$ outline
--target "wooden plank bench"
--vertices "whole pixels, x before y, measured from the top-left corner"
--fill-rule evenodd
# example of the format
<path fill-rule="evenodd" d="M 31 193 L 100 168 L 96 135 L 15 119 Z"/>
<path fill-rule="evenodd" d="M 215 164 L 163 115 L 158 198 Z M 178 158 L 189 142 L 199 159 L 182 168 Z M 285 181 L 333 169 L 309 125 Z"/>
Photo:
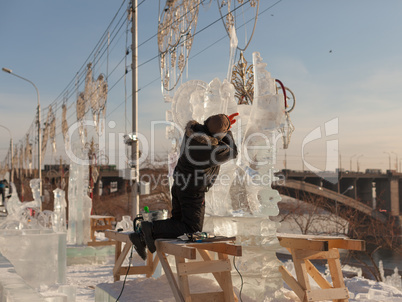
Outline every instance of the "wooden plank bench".
<path fill-rule="evenodd" d="M 145 265 L 137 266 L 122 266 L 125 259 L 132 247 L 132 243 L 129 238 L 129 234 L 132 232 L 119 232 L 112 230 L 105 230 L 105 236 L 110 239 L 113 240 L 116 245 L 115 250 L 115 263 L 113 271 L 114 282 L 119 281 L 121 275 L 125 276 L 126 274 L 130 275 L 141 274 L 145 274 L 147 278 L 151 277 L 154 273 L 159 261 L 158 255 L 153 256 L 147 249 L 147 259 Z M 122 249 L 122 243 L 125 243 L 123 250 Z"/>
<path fill-rule="evenodd" d="M 329 300 L 338 301 L 348 301 L 349 297 L 348 290 L 345 285 L 341 268 L 340 257 L 338 249 L 357 250 L 365 250 L 365 241 L 347 239 L 339 237 L 326 237 L 299 235 L 292 237 L 292 235 L 279 235 L 278 238 L 281 246 L 286 248 L 291 253 L 295 269 L 297 279 L 293 277 L 287 269 L 282 265 L 279 269 L 283 279 L 296 294 L 302 302 Z M 332 280 L 332 284 L 328 282 L 311 262 L 312 259 L 318 259 L 327 260 Z M 311 289 L 308 275 L 310 275 L 313 279 L 321 288 L 319 289 Z"/>
<path fill-rule="evenodd" d="M 168 280 L 176 301 L 184 302 L 229 301 L 239 301 L 234 293 L 231 276 L 231 264 L 228 255 L 237 256 L 242 256 L 242 247 L 226 241 L 216 242 L 203 242 L 199 243 L 185 242 L 178 240 L 157 239 L 155 242 L 158 256 Z M 203 293 L 190 293 L 189 284 L 188 276 L 195 274 L 203 274 L 206 273 L 212 273 L 219 285 L 222 291 Z M 167 260 L 167 255 L 174 255 L 176 264 L 177 274 L 177 281 Z M 186 261 L 186 259 L 192 260 L 196 260 L 196 252 L 198 252 L 203 260 L 199 261 Z M 218 256 L 218 261 L 211 256 L 210 252 L 215 252 Z"/>
<path fill-rule="evenodd" d="M 115 242 L 110 240 L 104 241 L 97 241 L 96 239 L 95 232 L 98 231 L 112 230 L 113 229 L 113 225 L 111 224 L 115 221 L 115 217 L 111 216 L 90 215 L 90 229 L 91 241 L 88 242 L 88 246 L 97 246 L 110 245 L 115 244 Z"/>

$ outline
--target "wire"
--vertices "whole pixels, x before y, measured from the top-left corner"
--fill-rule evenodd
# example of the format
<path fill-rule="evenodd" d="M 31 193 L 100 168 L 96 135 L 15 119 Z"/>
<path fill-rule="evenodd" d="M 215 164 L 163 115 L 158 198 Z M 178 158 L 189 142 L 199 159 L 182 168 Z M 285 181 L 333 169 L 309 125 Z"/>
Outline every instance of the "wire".
<path fill-rule="evenodd" d="M 122 288 L 120 293 L 118 297 L 115 302 L 117 302 L 121 296 L 124 290 L 125 285 L 126 281 L 131 265 L 132 258 L 133 254 L 134 245 L 132 245 L 131 250 L 131 252 L 129 258 L 129 263 L 126 274 L 124 279 Z"/>
<path fill-rule="evenodd" d="M 190 61 L 192 59 L 213 46 L 227 37 L 227 35 L 223 35 L 221 38 L 216 41 L 194 55 L 189 58 Z M 218 22 L 221 18 L 220 18 L 215 21 L 211 23 L 195 33 L 194 36 L 199 33 L 203 31 L 214 24 Z M 139 68 L 159 57 L 159 54 L 138 65 L 138 69 Z M 138 90 L 139 91 L 159 80 L 160 80 L 160 76 L 159 76 Z M 112 111 L 108 113 L 107 118 L 120 107 L 120 106 L 126 102 L 124 101 L 117 105 Z M 260 15 L 264 13 L 271 8 L 283 0 L 280 0 L 258 14 Z M 119 62 L 115 67 L 110 74 L 112 74 L 126 57 L 125 55 Z M 124 78 L 124 75 L 118 79 L 115 83 L 109 90 L 109 93 L 112 88 L 118 84 L 118 82 Z M 139 47 L 149 41 L 153 37 L 157 36 L 157 33 L 150 38 L 146 40 L 137 47 Z M 239 26 L 238 28 L 242 27 L 246 24 L 255 19 L 251 17 L 251 19 Z M 246 2 L 239 6 L 230 12 L 233 12 L 238 9 L 248 2 Z M 145 1 L 142 1 L 137 7 L 141 5 Z M 132 69 L 126 71 L 127 74 Z M 222 17 L 223 19 L 226 15 Z"/>
<path fill-rule="evenodd" d="M 124 4 L 126 0 L 123 0 L 118 10 L 101 37 L 88 57 L 84 62 L 82 66 L 80 67 L 79 72 L 81 71 L 85 71 L 85 67 L 90 58 L 96 50 L 97 48 L 98 50 L 98 45 L 104 40 L 105 34 L 107 37 L 107 32 L 108 32 L 112 24 L 116 18 Z M 75 77 L 74 77 L 67 86 L 67 87 L 70 86 L 71 83 L 74 83 L 75 79 Z M 56 99 L 57 100 L 66 90 L 65 88 Z"/>
<path fill-rule="evenodd" d="M 78 73 L 80 73 L 78 83 L 85 81 L 80 79 L 86 78 L 86 69 L 83 68 L 88 61 L 91 56 L 98 50 L 99 53 L 100 44 L 105 40 L 105 33 L 107 35 L 108 30 L 111 26 L 113 22 L 116 18 L 121 9 L 121 8 L 125 1 L 124 0 L 118 11 L 115 15 L 113 19 L 110 23 L 104 34 L 102 36 L 91 53 L 88 57 Z M 195 33 L 194 36 L 200 33 L 213 25 L 218 22 L 222 18 L 219 18 Z M 156 59 L 159 57 L 159 54 L 155 56 L 140 64 L 137 68 L 139 68 Z M 98 58 L 98 60 L 93 64 L 94 68 L 106 52 L 107 47 Z M 113 73 L 125 58 L 125 56 L 115 67 L 109 74 L 109 77 Z M 234 9 L 229 13 L 231 13 L 238 9 L 251 0 L 248 0 L 241 5 Z M 123 15 L 115 26 L 112 32 L 113 33 L 125 15 Z M 138 47 L 144 44 L 157 35 L 156 34 L 139 45 Z M 43 115 L 41 123 L 42 125 L 46 121 L 46 117 Z M 115 38 L 117 34 L 110 38 L 110 45 Z M 62 103 L 57 105 L 54 110 L 55 111 L 61 107 Z M 125 23 L 122 23 L 119 28 L 117 32 L 118 33 L 121 29 Z M 60 98 L 67 89 L 67 88 L 57 97 Z M 136 6 L 138 7 L 146 1 L 144 0 Z M 57 99 L 49 106 L 56 104 Z M 74 79 L 67 85 L 70 86 Z M 71 118 L 73 114 L 71 114 L 67 119 Z M 186 42 L 186 38 L 181 44 Z M 89 107 L 85 113 L 85 114 L 89 111 Z M 116 82 L 113 87 L 118 83 Z M 74 93 L 72 92 L 69 97 Z M 182 19 L 185 15 L 181 17 Z M 118 79 L 121 80 L 122 78 Z M 60 134 L 61 132 L 57 133 Z"/>
<path fill-rule="evenodd" d="M 239 292 L 239 298 L 241 302 L 242 300 L 242 296 L 241 298 L 243 286 L 243 278 L 241 274 L 236 265 L 235 260 L 236 256 L 234 256 L 233 259 L 233 264 L 235 269 L 239 275 L 241 280 L 241 286 Z"/>
<path fill-rule="evenodd" d="M 102 45 L 106 45 L 110 46 L 121 30 L 125 22 L 121 22 L 126 16 L 125 11 L 117 22 L 112 31 L 113 36 L 109 41 L 111 42 L 104 44 L 102 44 L 110 33 L 109 31 L 113 23 L 117 18 L 126 0 L 123 0 L 121 5 L 112 20 L 94 48 L 77 73 L 67 86 L 60 94 L 51 105 L 55 114 L 60 109 L 63 104 L 66 104 L 73 94 L 77 93 L 78 86 L 85 81 L 86 73 L 87 71 L 85 67 L 90 58 L 96 52 L 98 53 L 103 52 L 95 59 L 98 59 L 94 63 L 93 68 L 99 69 L 99 63 L 107 51 L 107 47 Z M 228 36 L 224 35 L 223 37 L 189 58 L 189 61 L 222 40 Z M 218 18 L 217 20 L 209 24 L 194 34 L 194 36 L 200 33 L 218 22 L 222 18 Z M 116 65 L 108 76 L 110 76 L 125 59 L 128 54 L 125 55 Z M 157 55 L 140 64 L 137 68 L 139 68 L 159 57 L 159 55 Z M 280 0 L 259 13 L 258 16 L 264 13 L 282 1 Z M 109 92 L 124 78 L 124 74 L 113 84 L 109 90 Z M 138 91 L 150 85 L 156 81 L 161 79 L 159 75 L 158 77 L 142 87 Z M 157 33 L 140 44 L 137 48 L 148 42 L 157 35 Z M 41 120 L 41 126 L 45 123 L 47 118 L 47 114 L 43 114 Z M 248 2 L 251 2 L 249 0 L 232 10 L 231 13 L 238 9 Z M 26 134 L 29 134 L 30 130 L 34 127 L 35 122 L 34 121 Z M 108 116 L 124 103 L 124 101 L 116 107 L 113 111 L 108 114 Z M 75 113 L 74 112 L 67 117 L 67 121 L 71 119 Z M 238 27 L 239 28 L 255 19 L 251 18 L 249 21 Z M 59 97 L 63 95 L 63 101 L 58 102 Z M 70 108 L 74 105 L 74 101 L 66 107 Z M 144 3 L 147 0 L 143 0 L 137 7 Z M 56 133 L 56 136 L 62 132 L 61 130 Z M 128 72 L 126 65 L 125 67 L 125 73 Z M 90 109 L 89 107 L 84 114 L 86 114 Z M 121 40 L 122 35 L 119 36 L 118 40 Z M 116 45 L 114 43 L 112 50 Z M 67 93 L 71 90 L 70 94 Z"/>

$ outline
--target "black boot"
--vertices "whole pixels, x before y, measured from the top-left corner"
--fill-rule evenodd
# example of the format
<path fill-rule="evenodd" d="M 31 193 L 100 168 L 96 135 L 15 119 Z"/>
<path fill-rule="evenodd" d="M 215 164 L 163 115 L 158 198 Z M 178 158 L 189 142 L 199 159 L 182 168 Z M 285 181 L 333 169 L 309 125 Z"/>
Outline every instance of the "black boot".
<path fill-rule="evenodd" d="M 153 226 L 153 222 L 143 221 L 141 223 L 141 229 L 144 236 L 144 240 L 150 252 L 153 253 L 156 251 L 155 241 L 153 237 L 153 232 L 152 230 Z"/>
<path fill-rule="evenodd" d="M 138 233 L 134 232 L 129 234 L 129 238 L 130 240 L 133 244 L 135 249 L 139 255 L 143 260 L 146 260 L 147 256 L 146 249 L 146 245 L 142 233 Z"/>

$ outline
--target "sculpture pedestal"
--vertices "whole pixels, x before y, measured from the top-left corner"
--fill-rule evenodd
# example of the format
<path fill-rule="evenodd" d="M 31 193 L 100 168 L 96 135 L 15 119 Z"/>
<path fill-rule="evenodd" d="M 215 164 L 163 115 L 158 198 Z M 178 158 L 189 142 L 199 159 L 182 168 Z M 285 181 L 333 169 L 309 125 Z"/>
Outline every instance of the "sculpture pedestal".
<path fill-rule="evenodd" d="M 270 220 L 266 217 L 256 217 L 252 216 L 242 217 L 223 217 L 211 216 L 205 218 L 203 231 L 209 232 L 217 235 L 230 237 L 236 236 L 236 244 L 242 245 L 243 255 L 239 258 L 235 257 L 235 264 L 243 279 L 243 287 L 242 292 L 249 297 L 258 301 L 263 301 L 271 297 L 275 298 L 275 293 L 283 287 L 283 282 L 279 267 L 283 264 L 276 258 L 276 251 L 281 247 L 276 235 L 277 223 Z M 239 275 L 236 271 L 232 271 L 233 285 L 239 289 L 241 286 L 241 279 Z"/>

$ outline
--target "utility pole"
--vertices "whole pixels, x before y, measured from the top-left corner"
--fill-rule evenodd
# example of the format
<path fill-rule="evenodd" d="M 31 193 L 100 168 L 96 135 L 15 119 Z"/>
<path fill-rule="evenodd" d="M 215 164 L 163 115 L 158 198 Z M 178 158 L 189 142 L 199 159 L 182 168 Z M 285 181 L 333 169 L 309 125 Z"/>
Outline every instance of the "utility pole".
<path fill-rule="evenodd" d="M 134 219 L 139 213 L 139 199 L 138 190 L 139 168 L 139 155 L 138 134 L 137 136 L 138 128 L 138 67 L 138 40 L 137 11 L 138 7 L 137 4 L 137 0 L 132 0 L 131 5 L 132 5 L 131 10 L 132 26 L 131 30 L 132 34 L 132 46 L 131 44 L 132 52 L 132 120 L 132 133 L 137 139 L 134 140 L 131 146 L 131 162 L 130 166 L 132 175 L 134 171 L 134 177 L 131 177 L 131 187 L 132 209 L 132 218 Z"/>
<path fill-rule="evenodd" d="M 287 170 L 287 154 L 285 149 L 285 170 Z"/>

